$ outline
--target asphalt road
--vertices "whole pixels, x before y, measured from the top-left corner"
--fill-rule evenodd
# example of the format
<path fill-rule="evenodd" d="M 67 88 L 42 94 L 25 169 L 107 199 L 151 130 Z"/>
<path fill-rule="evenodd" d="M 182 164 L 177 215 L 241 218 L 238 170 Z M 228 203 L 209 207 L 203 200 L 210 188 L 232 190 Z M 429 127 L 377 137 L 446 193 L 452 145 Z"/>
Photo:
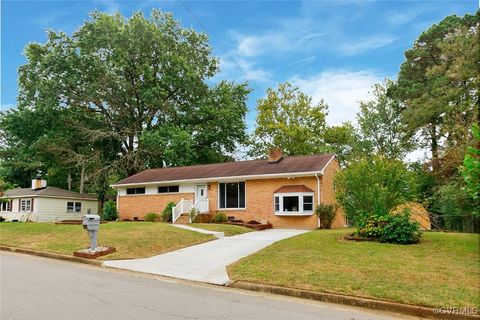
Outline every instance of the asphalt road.
<path fill-rule="evenodd" d="M 337 319 L 354 320 L 405 319 L 405 316 L 378 312 L 363 309 L 298 299 L 257 293 L 222 287 L 177 281 L 153 276 L 148 276 L 31 256 L 7 253 L 0 253 L 0 319 L 49 319 L 113 319 L 117 320 L 126 319 L 273 319 L 324 319 L 333 320 Z"/>

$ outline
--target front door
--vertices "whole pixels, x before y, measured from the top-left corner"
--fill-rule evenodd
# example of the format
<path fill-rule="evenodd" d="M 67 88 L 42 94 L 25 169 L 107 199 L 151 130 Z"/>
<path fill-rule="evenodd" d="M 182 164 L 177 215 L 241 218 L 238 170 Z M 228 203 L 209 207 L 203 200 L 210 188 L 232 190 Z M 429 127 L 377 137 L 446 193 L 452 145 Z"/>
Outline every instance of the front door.
<path fill-rule="evenodd" d="M 199 199 L 205 199 L 207 198 L 206 189 L 206 185 L 202 184 L 203 185 L 197 185 L 196 188 L 196 200 Z"/>
<path fill-rule="evenodd" d="M 204 212 L 208 211 L 207 193 L 207 189 L 205 184 L 198 184 L 200 185 L 196 185 L 196 194 L 195 192 L 196 199 L 194 200 L 198 201 L 198 209 L 201 211 L 199 212 Z"/>

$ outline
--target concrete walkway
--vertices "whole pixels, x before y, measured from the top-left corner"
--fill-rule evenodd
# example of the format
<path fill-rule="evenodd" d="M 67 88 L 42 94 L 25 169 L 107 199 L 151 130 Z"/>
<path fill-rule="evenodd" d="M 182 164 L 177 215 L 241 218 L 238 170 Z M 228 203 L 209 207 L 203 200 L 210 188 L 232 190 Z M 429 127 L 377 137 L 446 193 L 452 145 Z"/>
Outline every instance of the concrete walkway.
<path fill-rule="evenodd" d="M 176 224 L 171 224 L 171 226 L 179 228 L 197 232 L 205 234 L 209 234 L 214 236 L 217 238 L 221 238 L 225 236 L 224 232 L 213 231 L 199 228 L 188 226 L 190 225 Z"/>
<path fill-rule="evenodd" d="M 301 234 L 308 231 L 306 230 L 278 229 L 268 229 L 270 230 L 252 232 L 230 237 L 225 237 L 212 241 L 171 252 L 148 258 L 128 260 L 113 260 L 105 261 L 104 265 L 110 267 L 167 276 L 184 279 L 204 282 L 221 285 L 225 285 L 229 279 L 226 270 L 226 266 L 267 246 L 277 241 Z"/>

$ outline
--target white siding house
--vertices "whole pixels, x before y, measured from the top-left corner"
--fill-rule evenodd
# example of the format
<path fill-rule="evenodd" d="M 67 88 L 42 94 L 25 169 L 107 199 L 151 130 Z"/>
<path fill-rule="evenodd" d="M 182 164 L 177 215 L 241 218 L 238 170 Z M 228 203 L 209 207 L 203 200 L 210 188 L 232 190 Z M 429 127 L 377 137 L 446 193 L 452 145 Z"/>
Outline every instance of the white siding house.
<path fill-rule="evenodd" d="M 46 187 L 46 183 L 42 180 L 32 180 L 32 188 L 19 188 L 7 190 L 0 199 L 0 215 L 7 221 L 23 221 L 48 222 L 66 220 L 81 220 L 84 215 L 89 213 L 98 214 L 98 201 L 93 195 L 78 193 L 54 187 Z"/>

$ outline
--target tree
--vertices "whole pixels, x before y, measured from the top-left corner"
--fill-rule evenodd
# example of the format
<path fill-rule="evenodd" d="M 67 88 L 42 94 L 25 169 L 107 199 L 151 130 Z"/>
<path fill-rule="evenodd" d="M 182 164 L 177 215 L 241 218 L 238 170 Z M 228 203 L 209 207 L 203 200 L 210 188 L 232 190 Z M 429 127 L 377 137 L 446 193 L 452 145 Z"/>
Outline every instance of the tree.
<path fill-rule="evenodd" d="M 355 225 L 365 221 L 372 216 L 383 216 L 388 215 L 390 211 L 399 205 L 414 198 L 416 194 L 416 186 L 414 175 L 410 172 L 402 161 L 389 159 L 379 156 L 365 157 L 357 161 L 350 164 L 349 167 L 339 172 L 335 178 L 336 194 L 337 200 L 344 210 L 348 219 Z"/>
<path fill-rule="evenodd" d="M 440 168 L 441 144 L 442 138 L 453 141 L 455 137 L 459 138 L 464 146 L 465 138 L 461 131 L 455 132 L 459 127 L 451 124 L 461 117 L 463 123 L 478 120 L 479 101 L 478 92 L 478 31 L 480 11 L 473 15 L 468 14 L 463 17 L 451 16 L 447 17 L 438 24 L 431 27 L 420 35 L 411 49 L 405 52 L 406 60 L 401 66 L 398 78 L 398 86 L 391 92 L 401 98 L 406 107 L 403 114 L 405 118 L 408 130 L 412 133 L 418 133 L 429 147 L 432 154 L 432 168 L 437 173 Z M 460 128 L 466 127 L 462 124 Z"/>
<path fill-rule="evenodd" d="M 32 43 L 25 48 L 27 63 L 19 68 L 19 86 L 18 109 L 0 114 L 0 123 L 5 137 L 5 146 L 2 151 L 10 157 L 5 163 L 11 175 L 19 175 L 23 168 L 14 166 L 19 158 L 24 167 L 31 158 L 35 166 L 21 177 L 23 181 L 35 171 L 48 172 L 57 166 L 62 168 L 62 180 L 66 181 L 69 172 L 75 171 L 80 186 L 84 181 L 94 182 L 98 192 L 105 193 L 111 176 L 119 178 L 130 175 L 149 167 L 215 162 L 229 160 L 228 154 L 246 140 L 245 127 L 246 101 L 249 90 L 246 83 L 239 84 L 223 81 L 211 87 L 206 81 L 218 72 L 218 59 L 212 56 L 206 35 L 184 28 L 169 14 L 154 9 L 148 18 L 138 11 L 127 20 L 119 14 L 110 15 L 98 12 L 91 13 L 91 19 L 71 35 L 60 32 L 49 31 L 46 44 Z M 17 129 L 15 123 L 22 123 Z"/>
<path fill-rule="evenodd" d="M 288 82 L 279 85 L 276 90 L 271 89 L 267 89 L 267 97 L 258 100 L 257 105 L 257 111 L 256 128 L 251 140 L 252 145 L 249 154 L 255 156 L 263 156 L 267 154 L 268 149 L 275 147 L 281 148 L 286 155 L 302 155 L 318 153 L 324 151 L 323 137 L 322 136 L 326 126 L 327 105 L 322 101 L 315 105 L 312 102 L 312 98 L 300 91 L 298 87 L 293 86 Z"/>
<path fill-rule="evenodd" d="M 412 150 L 413 144 L 410 136 L 407 132 L 402 116 L 402 106 L 399 100 L 386 95 L 393 82 L 387 79 L 383 84 L 378 84 L 374 85 L 373 90 L 374 99 L 369 101 L 364 101 L 360 102 L 360 111 L 357 115 L 357 120 L 359 125 L 361 138 L 364 142 L 369 151 L 386 157 L 392 159 L 402 159 L 408 152 Z"/>
<path fill-rule="evenodd" d="M 477 214 L 480 214 L 480 149 L 480 128 L 478 124 L 472 125 L 472 133 L 474 137 L 475 141 L 473 146 L 469 147 L 465 156 L 461 170 L 466 186 L 466 190 L 467 194 L 471 197 L 476 205 L 476 210 Z"/>

